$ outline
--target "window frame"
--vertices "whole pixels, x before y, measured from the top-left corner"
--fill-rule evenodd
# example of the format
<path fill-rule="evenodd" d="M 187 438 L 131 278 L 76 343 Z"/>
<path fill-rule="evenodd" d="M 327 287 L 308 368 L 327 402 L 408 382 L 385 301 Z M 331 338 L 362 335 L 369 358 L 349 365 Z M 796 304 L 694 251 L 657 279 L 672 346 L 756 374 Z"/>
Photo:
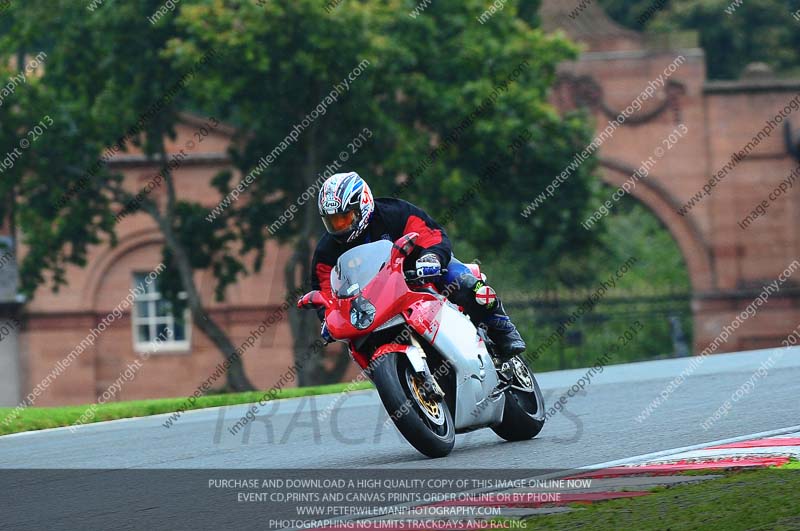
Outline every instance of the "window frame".
<path fill-rule="evenodd" d="M 192 325 L 188 307 L 184 311 L 184 321 L 185 337 L 182 341 L 169 338 L 156 343 L 155 338 L 159 337 L 156 332 L 158 324 L 165 324 L 174 334 L 175 316 L 172 312 L 165 315 L 157 315 L 158 302 L 165 300 L 157 288 L 155 282 L 147 284 L 142 280 L 148 276 L 147 272 L 134 271 L 132 275 L 134 290 L 140 283 L 146 289 L 145 293 L 136 296 L 133 301 L 131 313 L 131 324 L 133 349 L 137 353 L 162 354 L 177 353 L 186 354 L 191 351 L 191 337 Z M 149 325 L 151 340 L 145 342 L 139 341 L 138 329 L 139 325 Z M 138 311 L 140 303 L 146 303 L 148 307 L 147 317 L 140 316 Z M 181 293 L 179 298 L 186 299 L 185 293 Z"/>

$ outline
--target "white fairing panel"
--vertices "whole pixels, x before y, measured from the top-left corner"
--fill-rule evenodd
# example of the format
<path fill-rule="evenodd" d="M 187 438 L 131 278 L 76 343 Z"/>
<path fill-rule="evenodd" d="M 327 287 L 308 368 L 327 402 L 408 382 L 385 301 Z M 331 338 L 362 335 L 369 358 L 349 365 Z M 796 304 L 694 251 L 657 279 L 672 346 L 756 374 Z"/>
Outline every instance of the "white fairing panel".
<path fill-rule="evenodd" d="M 456 369 L 456 380 L 457 384 L 455 420 L 455 429 L 484 426 L 501 421 L 504 404 L 504 393 L 496 398 L 489 398 L 489 394 L 498 386 L 497 374 L 490 356 L 483 341 L 479 339 L 476 329 L 469 318 L 447 303 L 441 308 L 439 329 L 432 344 Z"/>

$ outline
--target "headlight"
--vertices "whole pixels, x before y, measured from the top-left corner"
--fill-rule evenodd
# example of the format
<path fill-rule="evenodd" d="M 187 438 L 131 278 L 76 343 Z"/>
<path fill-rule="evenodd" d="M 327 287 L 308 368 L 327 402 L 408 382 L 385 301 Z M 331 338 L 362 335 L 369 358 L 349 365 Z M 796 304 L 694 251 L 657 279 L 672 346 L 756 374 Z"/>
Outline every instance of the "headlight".
<path fill-rule="evenodd" d="M 373 323 L 376 311 L 375 307 L 367 299 L 360 295 L 355 298 L 351 304 L 351 309 L 350 313 L 351 323 L 355 328 L 362 330 L 368 328 Z"/>

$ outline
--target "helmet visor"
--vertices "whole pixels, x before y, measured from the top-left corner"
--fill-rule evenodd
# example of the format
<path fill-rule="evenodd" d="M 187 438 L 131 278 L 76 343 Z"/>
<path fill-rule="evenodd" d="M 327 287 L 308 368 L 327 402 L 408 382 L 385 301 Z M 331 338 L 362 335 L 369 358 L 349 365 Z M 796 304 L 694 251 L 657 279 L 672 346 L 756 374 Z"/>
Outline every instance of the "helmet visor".
<path fill-rule="evenodd" d="M 355 229 L 357 223 L 355 210 L 350 210 L 343 213 L 329 214 L 322 216 L 323 222 L 328 232 L 334 235 L 343 235 Z"/>

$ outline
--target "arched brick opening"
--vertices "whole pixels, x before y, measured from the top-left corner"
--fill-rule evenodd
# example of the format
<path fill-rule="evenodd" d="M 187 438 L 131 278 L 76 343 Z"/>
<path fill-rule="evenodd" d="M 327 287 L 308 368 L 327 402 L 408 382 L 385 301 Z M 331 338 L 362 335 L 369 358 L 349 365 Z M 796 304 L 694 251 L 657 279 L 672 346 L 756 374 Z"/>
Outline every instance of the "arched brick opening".
<path fill-rule="evenodd" d="M 714 291 L 716 284 L 716 279 L 711 248 L 693 219 L 681 216 L 677 213 L 680 203 L 659 183 L 660 179 L 652 175 L 637 182 L 630 194 L 650 209 L 669 231 L 677 243 L 686 263 L 694 295 Z M 609 158 L 600 158 L 603 181 L 615 188 L 619 187 L 638 169 L 629 164 Z"/>
<path fill-rule="evenodd" d="M 163 237 L 158 233 L 148 230 L 139 230 L 134 233 L 123 236 L 115 247 L 105 248 L 99 257 L 91 263 L 90 270 L 84 290 L 84 298 L 91 301 L 91 307 L 93 311 L 98 312 L 102 311 L 101 304 L 99 300 L 101 285 L 112 266 L 121 261 L 126 256 L 142 248 L 157 244 L 163 244 Z"/>
<path fill-rule="evenodd" d="M 132 271 L 152 271 L 160 262 L 163 239 L 159 233 L 148 230 L 140 230 L 121 236 L 117 246 L 105 248 L 97 259 L 92 262 L 84 289 L 84 301 L 90 301 L 92 318 L 95 323 L 100 321 L 125 299 L 132 284 Z M 119 318 L 96 338 L 94 346 L 93 367 L 93 395 L 98 399 L 130 364 L 139 359 L 133 350 L 132 313 L 134 307 L 128 306 Z M 136 384 L 119 389 L 113 400 L 121 400 L 128 396 L 133 386 L 146 382 L 147 378 L 142 378 Z"/>

